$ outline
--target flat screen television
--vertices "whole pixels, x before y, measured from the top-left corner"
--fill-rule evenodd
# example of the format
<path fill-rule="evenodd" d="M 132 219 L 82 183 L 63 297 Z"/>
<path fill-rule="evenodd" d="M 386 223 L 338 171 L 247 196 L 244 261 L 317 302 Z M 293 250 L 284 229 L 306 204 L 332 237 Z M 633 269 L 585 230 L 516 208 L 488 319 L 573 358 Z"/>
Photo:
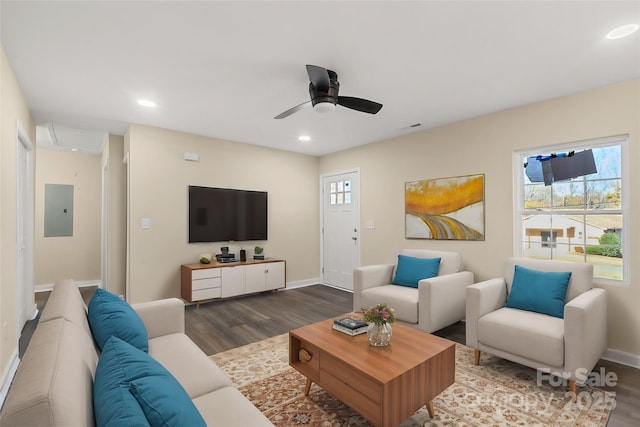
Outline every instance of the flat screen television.
<path fill-rule="evenodd" d="M 188 243 L 207 242 L 234 241 L 267 240 L 267 192 L 196 186 L 188 186 Z"/>

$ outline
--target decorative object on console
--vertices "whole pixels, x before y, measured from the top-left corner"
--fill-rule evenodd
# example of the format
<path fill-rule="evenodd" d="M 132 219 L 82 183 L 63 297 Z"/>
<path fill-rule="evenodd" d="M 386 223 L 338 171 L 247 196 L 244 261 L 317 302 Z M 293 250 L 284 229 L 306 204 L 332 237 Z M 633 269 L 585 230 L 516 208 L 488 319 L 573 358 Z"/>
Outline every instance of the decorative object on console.
<path fill-rule="evenodd" d="M 364 320 L 370 323 L 369 324 L 367 332 L 370 345 L 375 346 L 387 346 L 390 342 L 392 334 L 392 330 L 390 324 L 395 321 L 395 310 L 384 303 L 381 303 L 369 308 L 364 314 Z"/>
<path fill-rule="evenodd" d="M 411 238 L 441 240 L 484 240 L 484 174 L 416 181 L 405 183 L 405 238 Z"/>
<path fill-rule="evenodd" d="M 245 262 L 246 260 L 246 251 L 245 249 L 241 249 L 240 252 L 240 260 L 241 262 Z"/>
<path fill-rule="evenodd" d="M 254 259 L 259 260 L 263 260 L 265 259 L 264 250 L 263 248 L 259 246 L 255 246 L 254 251 Z"/>

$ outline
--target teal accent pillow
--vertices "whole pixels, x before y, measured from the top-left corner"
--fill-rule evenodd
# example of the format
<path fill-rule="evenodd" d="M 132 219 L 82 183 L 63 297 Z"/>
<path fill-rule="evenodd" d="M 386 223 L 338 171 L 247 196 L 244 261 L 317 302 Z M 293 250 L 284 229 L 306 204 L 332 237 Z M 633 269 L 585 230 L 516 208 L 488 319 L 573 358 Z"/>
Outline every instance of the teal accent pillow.
<path fill-rule="evenodd" d="M 192 426 L 199 426 L 206 427 L 206 423 L 185 391 L 175 378 L 168 373 L 164 375 L 153 375 L 133 380 L 128 388 L 143 410 L 147 419 L 153 427 Z"/>
<path fill-rule="evenodd" d="M 137 348 L 148 353 L 148 333 L 142 320 L 132 307 L 125 301 L 116 295 L 99 288 L 95 292 L 88 305 L 88 320 L 91 328 L 92 334 L 99 348 L 102 349 L 111 336 L 115 336 L 127 342 Z"/>
<path fill-rule="evenodd" d="M 398 261 L 395 274 L 392 283 L 396 285 L 418 288 L 418 282 L 423 279 L 436 277 L 438 273 L 441 258 L 421 258 L 402 255 L 398 255 Z"/>
<path fill-rule="evenodd" d="M 516 264 L 511 290 L 505 307 L 520 309 L 549 315 L 560 318 L 564 318 L 564 308 L 567 290 L 571 276 L 571 272 L 545 272 L 526 268 Z"/>
<path fill-rule="evenodd" d="M 106 343 L 100 356 L 95 373 L 93 392 L 94 411 L 97 427 L 110 426 L 207 426 L 185 391 L 176 379 L 159 363 L 146 353 L 113 336 Z M 156 413 L 148 412 L 149 408 L 158 405 L 167 405 L 161 408 L 162 418 Z M 147 390 L 157 386 L 157 390 Z"/>

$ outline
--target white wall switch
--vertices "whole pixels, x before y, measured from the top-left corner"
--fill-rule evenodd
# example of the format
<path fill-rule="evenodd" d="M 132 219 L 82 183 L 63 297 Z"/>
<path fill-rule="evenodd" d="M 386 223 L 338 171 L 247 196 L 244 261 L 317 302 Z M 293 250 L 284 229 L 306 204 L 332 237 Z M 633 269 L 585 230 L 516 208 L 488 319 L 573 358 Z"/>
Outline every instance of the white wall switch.
<path fill-rule="evenodd" d="M 365 223 L 365 229 L 369 229 L 371 230 L 375 229 L 375 224 L 374 220 L 367 220 Z"/>
<path fill-rule="evenodd" d="M 186 152 L 184 154 L 184 160 L 198 162 L 199 160 L 199 155 L 198 153 Z"/>
<path fill-rule="evenodd" d="M 140 221 L 140 228 L 144 230 L 146 229 L 150 229 L 151 227 L 151 223 L 150 218 L 141 218 Z"/>

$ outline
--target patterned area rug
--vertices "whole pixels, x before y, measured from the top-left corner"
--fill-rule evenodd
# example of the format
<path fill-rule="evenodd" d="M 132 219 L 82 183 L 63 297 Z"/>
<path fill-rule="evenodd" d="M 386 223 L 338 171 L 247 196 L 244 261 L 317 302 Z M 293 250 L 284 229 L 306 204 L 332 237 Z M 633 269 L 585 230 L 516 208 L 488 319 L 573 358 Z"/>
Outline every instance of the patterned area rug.
<path fill-rule="evenodd" d="M 473 366 L 473 350 L 457 343 L 456 348 L 456 379 L 454 384 L 434 399 L 435 420 L 430 418 L 425 407 L 421 408 L 412 416 L 401 424 L 402 427 L 427 426 L 605 426 L 615 402 L 615 393 L 602 391 L 596 388 L 579 387 L 577 401 L 573 403 L 566 387 L 552 387 L 546 383 L 540 386 L 536 385 L 537 375 L 535 370 L 483 353 L 480 366 Z M 371 426 L 364 418 L 328 394 L 314 383 L 307 399 L 303 393 L 306 378 L 288 365 L 288 333 L 210 356 L 232 380 L 243 394 L 277 426 Z"/>

